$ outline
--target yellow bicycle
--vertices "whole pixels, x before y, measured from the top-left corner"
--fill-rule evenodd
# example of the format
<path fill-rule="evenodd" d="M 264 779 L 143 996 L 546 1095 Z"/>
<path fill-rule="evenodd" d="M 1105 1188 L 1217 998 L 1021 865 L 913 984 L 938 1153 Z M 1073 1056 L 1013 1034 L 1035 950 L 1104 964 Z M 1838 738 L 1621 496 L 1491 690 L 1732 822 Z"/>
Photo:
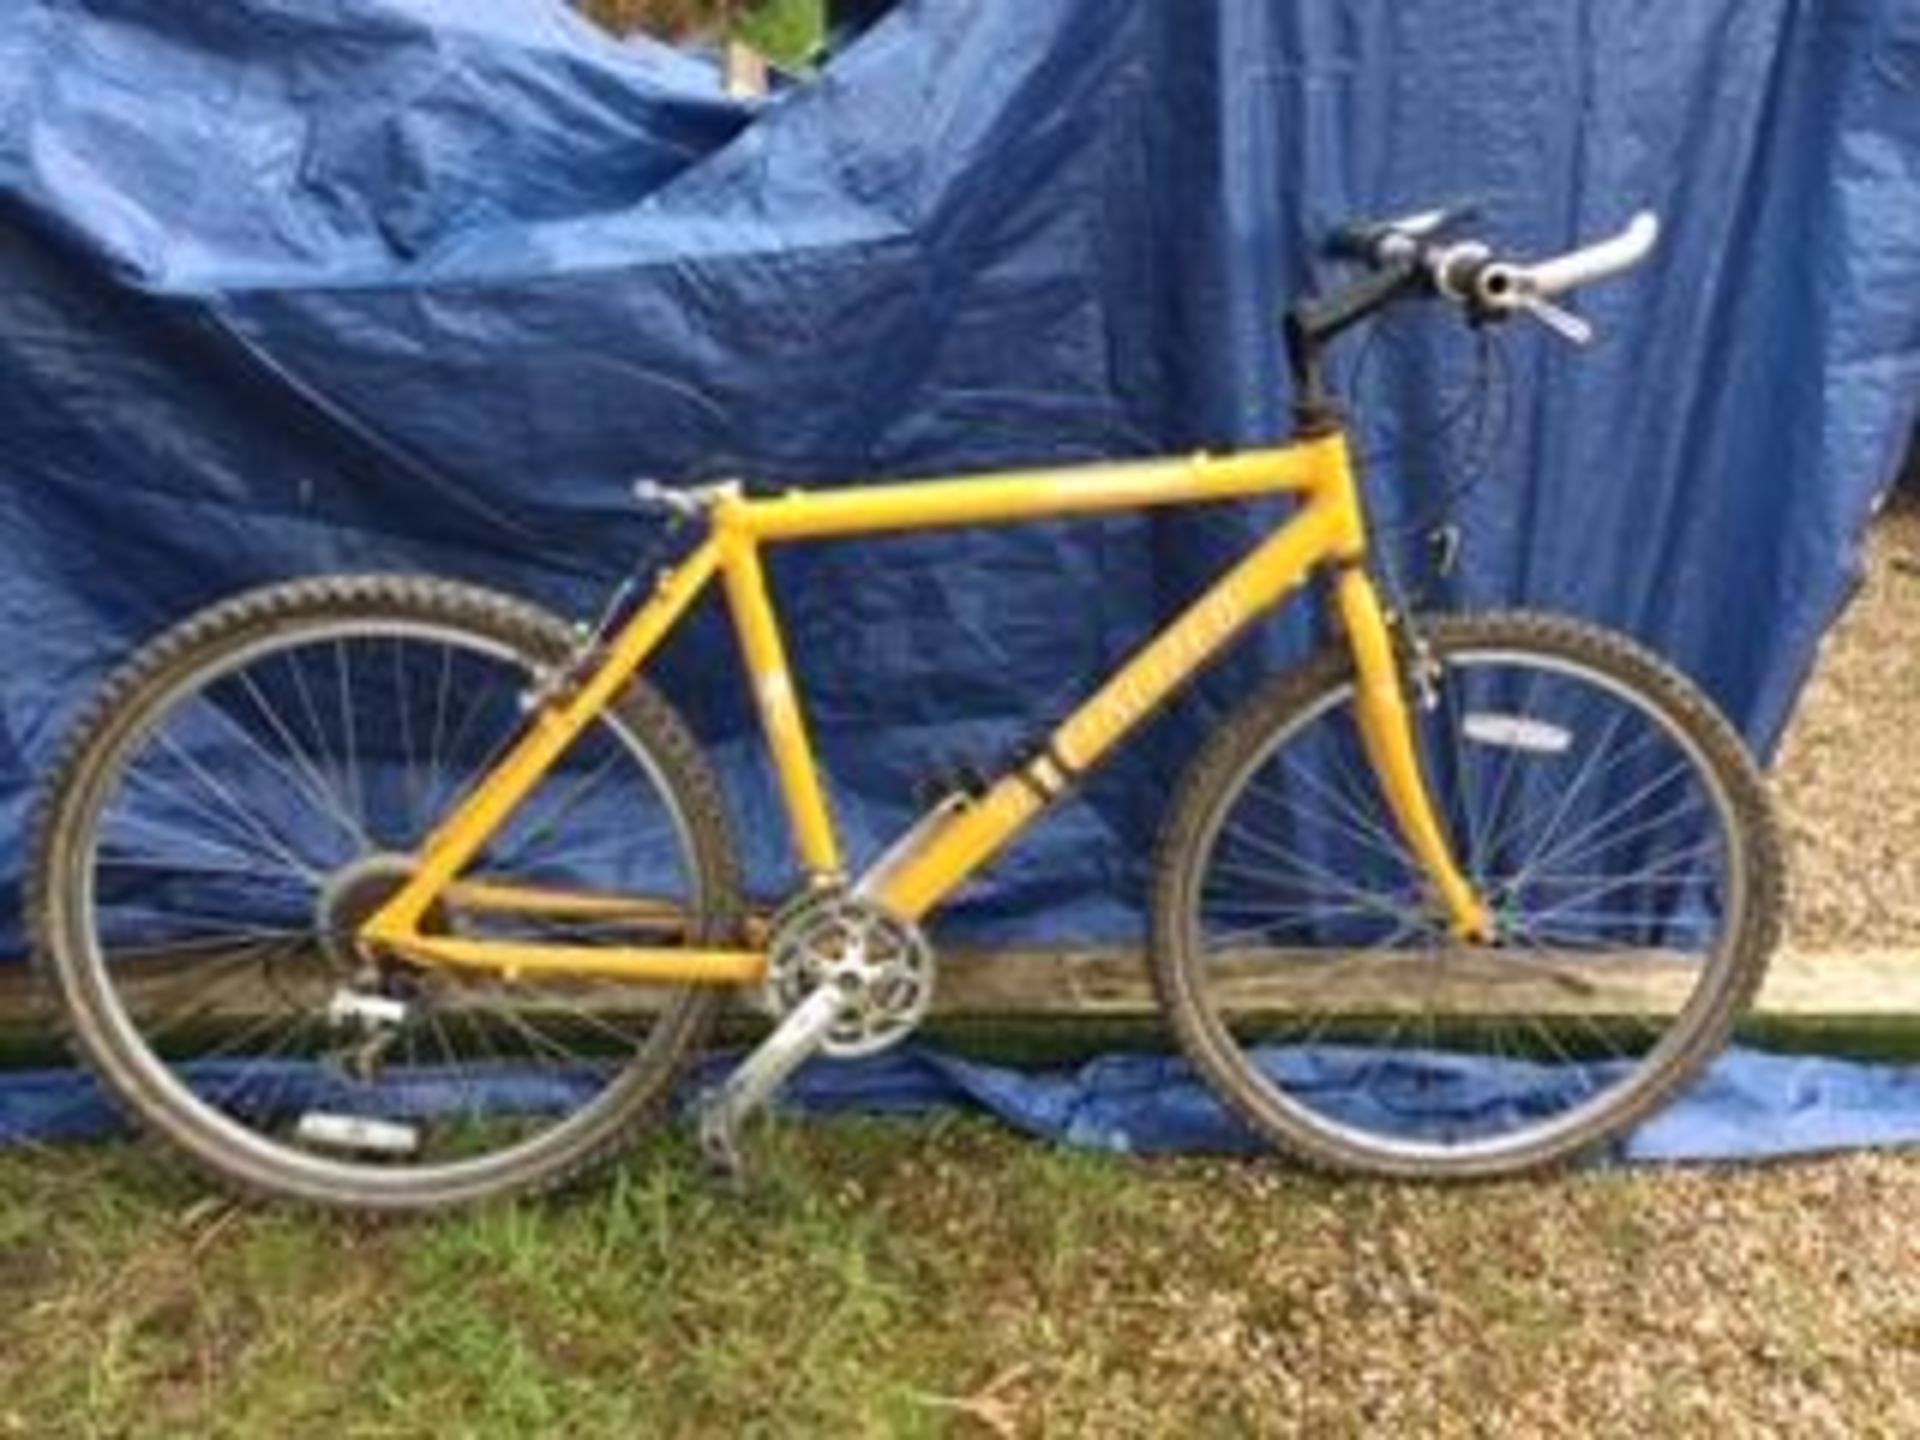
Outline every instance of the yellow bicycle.
<path fill-rule="evenodd" d="M 1780 852 L 1762 780 L 1729 725 L 1686 678 L 1625 638 L 1548 615 L 1389 616 L 1368 570 L 1368 533 L 1345 424 L 1321 375 L 1331 339 L 1405 297 L 1439 297 L 1480 325 L 1529 315 L 1578 340 L 1586 326 L 1555 298 L 1638 263 L 1655 241 L 1651 215 L 1600 244 L 1527 265 L 1455 236 L 1461 216 L 1440 210 L 1345 232 L 1364 278 L 1288 314 L 1298 438 L 1266 451 L 804 492 L 638 486 L 646 506 L 702 522 L 705 536 L 638 602 L 588 633 L 505 596 L 436 579 L 377 575 L 295 581 L 244 594 L 199 613 L 149 644 L 113 676 L 80 723 L 42 805 L 29 901 L 38 950 L 86 1059 L 141 1122 L 233 1187 L 327 1205 L 411 1211 L 560 1183 L 608 1155 L 663 1104 L 726 992 L 752 986 L 776 1022 L 765 1040 L 699 1108 L 708 1154 L 737 1166 L 739 1125 L 807 1056 L 871 1054 L 912 1033 L 935 989 L 927 918 L 1187 680 L 1316 573 L 1327 576 L 1341 643 L 1250 696 L 1194 759 L 1167 817 L 1152 898 L 1150 963 L 1165 1014 L 1196 1069 L 1257 1133 L 1316 1163 L 1400 1176 L 1478 1177 L 1559 1161 L 1618 1133 L 1670 1096 L 1716 1054 L 1759 982 L 1779 923 Z M 761 563 L 769 544 L 1290 496 L 1287 517 L 1091 697 L 994 779 L 960 785 L 857 874 L 840 845 Z M 750 913 L 715 774 L 669 705 L 638 676 L 650 653 L 716 580 L 730 605 L 804 882 L 781 905 Z"/>

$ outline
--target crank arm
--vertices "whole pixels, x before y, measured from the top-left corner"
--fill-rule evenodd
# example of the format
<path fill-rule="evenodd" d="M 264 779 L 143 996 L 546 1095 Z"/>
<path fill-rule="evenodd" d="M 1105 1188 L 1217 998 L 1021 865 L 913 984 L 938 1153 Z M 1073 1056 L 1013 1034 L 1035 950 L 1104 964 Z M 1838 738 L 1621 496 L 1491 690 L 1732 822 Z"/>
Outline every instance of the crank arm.
<path fill-rule="evenodd" d="M 696 1117 L 700 1153 L 710 1169 L 737 1189 L 745 1188 L 746 1172 L 740 1133 L 747 1118 L 762 1108 L 801 1065 L 821 1051 L 830 1033 L 852 1002 L 837 986 L 827 985 L 816 989 L 775 1027 L 754 1051 L 750 1052 L 718 1088 L 701 1099 Z"/>

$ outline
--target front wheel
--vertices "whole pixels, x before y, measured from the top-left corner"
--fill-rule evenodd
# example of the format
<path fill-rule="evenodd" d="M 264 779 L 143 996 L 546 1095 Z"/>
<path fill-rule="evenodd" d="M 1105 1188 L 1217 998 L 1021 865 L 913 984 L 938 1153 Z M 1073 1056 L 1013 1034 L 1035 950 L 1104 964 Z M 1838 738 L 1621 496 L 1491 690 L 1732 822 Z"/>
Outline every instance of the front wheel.
<path fill-rule="evenodd" d="M 1497 918 L 1494 945 L 1455 941 L 1422 869 L 1406 848 L 1364 757 L 1355 717 L 1353 665 L 1344 650 L 1328 653 L 1251 698 L 1197 758 L 1164 833 L 1155 898 L 1153 964 L 1156 986 L 1185 1051 L 1223 1100 L 1268 1140 L 1322 1166 L 1407 1177 L 1470 1178 L 1510 1173 L 1567 1159 L 1619 1133 L 1668 1099 L 1717 1054 L 1759 983 L 1778 931 L 1782 884 L 1778 838 L 1762 780 L 1731 726 L 1686 678 L 1626 638 L 1561 618 L 1518 614 L 1438 618 L 1422 626 L 1428 661 L 1406 686 L 1427 784 L 1461 865 Z"/>

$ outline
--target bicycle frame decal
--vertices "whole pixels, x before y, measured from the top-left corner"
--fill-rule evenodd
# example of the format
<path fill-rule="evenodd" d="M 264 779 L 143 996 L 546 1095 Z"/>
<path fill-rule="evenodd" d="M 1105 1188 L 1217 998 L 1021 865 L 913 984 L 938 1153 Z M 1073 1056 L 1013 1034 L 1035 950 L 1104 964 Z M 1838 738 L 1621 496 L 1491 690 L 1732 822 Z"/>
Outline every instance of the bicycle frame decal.
<path fill-rule="evenodd" d="M 362 937 L 420 962 L 516 973 L 553 972 L 647 981 L 733 983 L 758 979 L 766 964 L 759 950 L 629 946 L 596 947 L 424 934 L 419 927 L 436 900 L 452 887 L 528 914 L 645 913 L 645 897 L 597 896 L 458 880 L 464 869 L 594 717 L 613 700 L 718 574 L 723 583 L 801 865 L 815 879 L 844 879 L 842 855 L 760 560 L 762 544 L 899 531 L 1062 518 L 1157 506 L 1190 505 L 1283 494 L 1301 497 L 1301 507 L 1159 634 L 1054 731 L 1040 753 L 998 780 L 982 798 L 941 815 L 909 856 L 861 881 L 861 891 L 905 918 L 919 920 L 970 878 L 1165 699 L 1324 562 L 1343 566 L 1337 596 L 1359 669 L 1365 745 L 1407 838 L 1428 869 L 1461 935 L 1483 934 L 1486 916 L 1449 854 L 1421 776 L 1382 611 L 1362 569 L 1366 537 L 1345 438 L 1336 434 L 1248 454 L 911 482 L 755 499 L 729 495 L 713 507 L 710 537 L 661 581 L 658 591 L 615 635 L 602 662 L 570 694 L 548 699 L 521 738 L 428 838 L 415 874 L 362 926 Z"/>

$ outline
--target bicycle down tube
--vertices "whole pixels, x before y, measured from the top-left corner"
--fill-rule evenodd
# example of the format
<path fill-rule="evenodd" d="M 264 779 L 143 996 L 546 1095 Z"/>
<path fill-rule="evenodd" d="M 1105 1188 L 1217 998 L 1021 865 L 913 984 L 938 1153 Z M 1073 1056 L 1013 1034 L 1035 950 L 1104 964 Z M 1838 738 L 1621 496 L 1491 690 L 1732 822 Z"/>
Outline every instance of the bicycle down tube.
<path fill-rule="evenodd" d="M 1364 527 L 1344 435 L 1336 432 L 1276 449 L 1238 455 L 922 481 L 757 499 L 727 494 L 712 506 L 710 537 L 661 581 L 655 595 L 613 637 L 600 664 L 571 691 L 540 706 L 522 737 L 426 840 L 413 877 L 362 925 L 361 936 L 418 962 L 500 971 L 566 973 L 645 981 L 731 983 L 756 981 L 764 971 L 764 955 L 755 949 L 571 945 L 427 934 L 419 928 L 436 900 L 457 884 L 477 896 L 489 893 L 486 880 L 457 878 L 591 720 L 618 694 L 715 577 L 722 578 L 801 865 L 813 878 L 843 880 L 843 859 L 759 557 L 762 544 L 1083 515 L 1294 493 L 1303 505 L 1184 611 L 1053 731 L 1037 753 L 997 780 L 977 801 L 939 816 L 909 855 L 860 881 L 863 893 L 905 919 L 919 920 L 977 872 L 1185 681 L 1325 562 L 1341 567 L 1335 598 L 1355 656 L 1365 750 L 1399 825 L 1462 937 L 1485 936 L 1488 917 L 1450 854 L 1422 778 L 1382 610 L 1363 568 Z M 510 902 L 529 913 L 646 902 L 514 887 Z"/>

